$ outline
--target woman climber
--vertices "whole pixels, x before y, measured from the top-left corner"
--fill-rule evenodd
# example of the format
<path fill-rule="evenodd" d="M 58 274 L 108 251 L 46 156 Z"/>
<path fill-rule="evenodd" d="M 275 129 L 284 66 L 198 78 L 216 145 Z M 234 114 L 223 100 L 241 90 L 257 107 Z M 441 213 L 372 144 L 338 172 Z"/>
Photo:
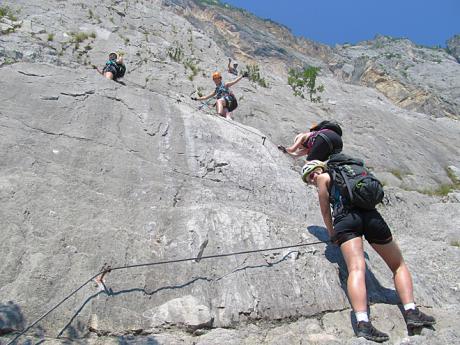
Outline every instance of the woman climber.
<path fill-rule="evenodd" d="M 244 77 L 248 77 L 246 73 L 241 75 L 237 78 L 232 81 L 223 84 L 221 73 L 217 72 L 212 73 L 212 78 L 216 86 L 215 90 L 210 94 L 206 96 L 198 97 L 191 97 L 192 100 L 196 100 L 203 101 L 216 96 L 217 101 L 216 102 L 217 112 L 219 115 L 228 119 L 232 119 L 230 115 L 232 111 L 236 109 L 238 105 L 236 98 L 229 88 L 238 82 Z"/>

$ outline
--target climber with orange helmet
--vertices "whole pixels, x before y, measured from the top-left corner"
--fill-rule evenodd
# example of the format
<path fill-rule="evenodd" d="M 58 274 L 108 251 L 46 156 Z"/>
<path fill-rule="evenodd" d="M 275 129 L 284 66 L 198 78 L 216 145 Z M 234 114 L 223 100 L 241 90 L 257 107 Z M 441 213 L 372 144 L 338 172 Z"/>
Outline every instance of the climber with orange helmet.
<path fill-rule="evenodd" d="M 232 111 L 236 109 L 238 105 L 236 98 L 229 88 L 238 82 L 244 77 L 248 77 L 247 73 L 244 73 L 232 81 L 225 83 L 222 81 L 222 77 L 220 72 L 215 72 L 212 74 L 212 78 L 216 86 L 215 90 L 210 94 L 206 96 L 198 97 L 191 97 L 192 100 L 198 100 L 203 101 L 216 96 L 217 102 L 216 100 L 217 113 L 221 116 L 226 118 L 231 119 L 230 115 Z"/>

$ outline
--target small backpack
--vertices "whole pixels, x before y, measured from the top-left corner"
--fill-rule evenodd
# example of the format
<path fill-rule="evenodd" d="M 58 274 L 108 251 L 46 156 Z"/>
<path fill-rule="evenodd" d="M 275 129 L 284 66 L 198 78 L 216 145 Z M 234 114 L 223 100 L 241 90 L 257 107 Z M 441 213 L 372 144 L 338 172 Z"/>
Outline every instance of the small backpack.
<path fill-rule="evenodd" d="M 342 130 L 340 126 L 337 122 L 325 120 L 323 120 L 318 124 L 310 128 L 310 132 L 323 130 L 324 129 L 328 129 L 333 131 L 339 135 L 340 136 L 342 136 Z"/>
<path fill-rule="evenodd" d="M 122 78 L 125 74 L 126 70 L 126 66 L 125 65 L 121 63 L 119 64 L 114 60 L 109 60 L 106 62 L 106 66 L 104 67 L 104 71 L 112 66 L 113 66 L 114 70 L 115 68 L 116 74 L 114 75 L 114 79 Z"/>
<path fill-rule="evenodd" d="M 228 110 L 228 112 L 232 112 L 234 110 L 238 107 L 238 103 L 236 98 L 233 94 L 229 94 L 229 95 L 224 96 L 224 98 L 226 101 L 226 106 Z"/>
<path fill-rule="evenodd" d="M 117 64 L 117 76 L 115 77 L 120 78 L 122 78 L 125 74 L 126 70 L 126 66 L 123 64 Z"/>
<path fill-rule="evenodd" d="M 361 209 L 370 210 L 374 209 L 377 204 L 382 202 L 384 195 L 383 187 L 381 183 L 365 166 L 362 160 L 352 158 L 344 154 L 333 154 L 327 163 L 327 168 L 331 175 L 332 181 L 339 189 L 341 195 L 347 200 L 350 205 Z"/>

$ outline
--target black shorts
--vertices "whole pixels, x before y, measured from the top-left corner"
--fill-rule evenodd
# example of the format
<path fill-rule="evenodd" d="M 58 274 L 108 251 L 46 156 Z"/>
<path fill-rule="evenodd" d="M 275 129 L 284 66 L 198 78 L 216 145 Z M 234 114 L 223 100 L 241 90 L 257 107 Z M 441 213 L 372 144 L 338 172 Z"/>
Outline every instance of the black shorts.
<path fill-rule="evenodd" d="M 324 138 L 319 135 L 316 137 L 313 145 L 307 157 L 308 161 L 312 160 L 316 160 L 325 161 L 330 158 L 328 157 L 334 153 L 338 153 L 342 151 L 343 143 L 341 136 L 331 130 L 328 130 L 323 132 L 329 139 L 333 147 L 332 152 L 328 142 Z"/>
<path fill-rule="evenodd" d="M 364 236 L 369 243 L 382 244 L 386 244 L 392 241 L 392 235 L 390 230 L 384 219 L 377 210 L 363 210 L 355 209 L 353 210 L 349 210 L 348 213 L 334 219 L 334 228 L 339 246 L 345 242 L 354 238 Z"/>

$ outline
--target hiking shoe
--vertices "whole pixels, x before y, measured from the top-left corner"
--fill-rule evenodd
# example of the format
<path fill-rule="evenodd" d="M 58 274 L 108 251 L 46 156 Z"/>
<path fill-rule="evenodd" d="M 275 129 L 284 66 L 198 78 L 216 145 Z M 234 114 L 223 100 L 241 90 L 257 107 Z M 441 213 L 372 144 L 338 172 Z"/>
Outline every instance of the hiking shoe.
<path fill-rule="evenodd" d="M 405 311 L 404 315 L 406 322 L 407 326 L 412 327 L 418 327 L 434 325 L 436 323 L 435 319 L 431 316 L 426 315 L 417 308 L 413 309 L 410 309 L 406 311 Z"/>
<path fill-rule="evenodd" d="M 385 333 L 381 332 L 374 327 L 371 323 L 371 322 L 360 321 L 357 325 L 357 337 L 363 337 L 366 339 L 377 342 L 384 342 L 389 340 L 389 336 Z"/>

